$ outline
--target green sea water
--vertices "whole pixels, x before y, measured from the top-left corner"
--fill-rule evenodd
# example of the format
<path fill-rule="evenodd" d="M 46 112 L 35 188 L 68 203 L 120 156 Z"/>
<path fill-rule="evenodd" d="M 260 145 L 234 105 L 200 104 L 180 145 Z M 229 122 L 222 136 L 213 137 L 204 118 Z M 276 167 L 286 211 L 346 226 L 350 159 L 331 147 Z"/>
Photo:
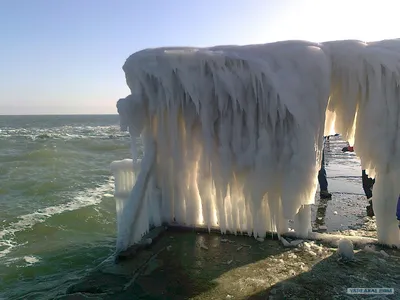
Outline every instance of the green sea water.
<path fill-rule="evenodd" d="M 112 161 L 130 157 L 129 146 L 129 135 L 119 131 L 119 119 L 117 115 L 94 115 L 88 116 L 0 116 L 0 299 L 49 299 L 64 292 L 66 287 L 113 254 L 116 234 L 115 203 L 113 196 L 113 183 L 109 167 Z"/>
<path fill-rule="evenodd" d="M 130 157 L 130 136 L 119 129 L 119 117 L 115 115 L 93 115 L 89 116 L 0 116 L 0 299 L 52 299 L 65 293 L 66 288 L 114 254 L 116 234 L 115 203 L 113 195 L 114 185 L 109 166 L 112 161 Z M 364 201 L 362 197 L 354 198 L 350 204 L 347 197 L 362 195 L 360 175 L 361 171 L 358 159 L 352 154 L 345 154 L 340 151 L 346 143 L 338 139 L 332 139 L 326 146 L 326 166 L 328 174 L 329 190 L 334 193 L 338 200 L 326 210 L 325 223 L 331 228 L 346 228 L 357 221 L 364 212 Z M 336 211 L 346 212 L 346 217 L 342 218 Z M 313 213 L 317 219 L 318 211 Z"/>

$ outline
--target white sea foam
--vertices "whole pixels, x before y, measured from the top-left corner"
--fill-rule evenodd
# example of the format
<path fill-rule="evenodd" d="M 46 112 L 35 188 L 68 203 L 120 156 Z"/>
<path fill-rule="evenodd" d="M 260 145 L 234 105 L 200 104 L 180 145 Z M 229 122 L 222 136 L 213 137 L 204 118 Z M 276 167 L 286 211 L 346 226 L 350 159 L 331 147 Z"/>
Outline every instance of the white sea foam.
<path fill-rule="evenodd" d="M 25 256 L 22 258 L 26 261 L 24 262 L 27 262 L 28 266 L 35 264 L 40 261 L 40 258 L 33 256 Z"/>
<path fill-rule="evenodd" d="M 0 138 L 8 138 L 23 137 L 29 139 L 36 140 L 49 139 L 56 139 L 71 140 L 78 139 L 95 138 L 100 139 L 109 138 L 110 136 L 117 137 L 129 137 L 125 134 L 120 134 L 118 126 L 57 126 L 59 127 L 45 128 L 34 127 L 28 128 L 23 128 L 5 127 L 0 130 Z"/>
<path fill-rule="evenodd" d="M 18 217 L 19 220 L 8 225 L 0 230 L 0 257 L 3 257 L 10 253 L 15 246 L 22 246 L 14 240 L 16 233 L 32 228 L 34 225 L 45 222 L 48 219 L 53 216 L 61 214 L 68 211 L 73 211 L 85 207 L 99 204 L 102 200 L 105 194 L 109 194 L 113 189 L 113 179 L 111 178 L 104 184 L 95 188 L 77 192 L 73 197 L 72 195 L 73 200 L 64 204 L 47 207 L 43 209 L 40 209 L 30 214 L 23 215 Z"/>

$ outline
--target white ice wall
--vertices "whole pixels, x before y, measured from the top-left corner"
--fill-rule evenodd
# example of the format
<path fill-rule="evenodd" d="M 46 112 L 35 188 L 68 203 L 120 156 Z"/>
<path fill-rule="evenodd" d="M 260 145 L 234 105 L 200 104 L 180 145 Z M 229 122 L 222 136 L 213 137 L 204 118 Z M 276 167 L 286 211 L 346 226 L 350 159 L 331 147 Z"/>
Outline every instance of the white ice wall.
<path fill-rule="evenodd" d="M 400 119 L 400 39 L 369 43 L 354 41 L 340 41 L 324 43 L 326 53 L 330 55 L 332 62 L 332 72 L 331 93 L 328 110 L 335 113 L 335 130 L 340 133 L 353 144 L 356 154 L 360 157 L 362 166 L 370 176 L 376 175 L 376 182 L 373 192 L 373 206 L 376 217 L 378 238 L 381 243 L 400 246 L 400 233 L 395 215 L 398 196 L 400 192 L 400 133 L 399 129 Z"/>
<path fill-rule="evenodd" d="M 354 146 L 364 165 L 377 173 L 377 185 L 374 190 L 376 212 L 379 238 L 383 243 L 400 244 L 399 232 L 394 232 L 395 216 L 389 217 L 395 208 L 397 188 L 399 155 L 397 123 L 399 116 L 400 48 L 397 41 L 368 44 L 357 41 L 334 42 L 319 44 L 302 41 L 289 41 L 263 45 L 240 46 L 223 46 L 205 49 L 185 48 L 161 48 L 141 51 L 130 56 L 124 66 L 127 82 L 133 95 L 117 102 L 122 124 L 135 138 L 141 133 L 145 149 L 137 183 L 128 198 L 120 221 L 118 250 L 123 250 L 139 240 L 151 222 L 176 222 L 188 225 L 220 226 L 221 232 L 247 232 L 256 236 L 264 236 L 267 231 L 282 233 L 288 230 L 287 219 L 295 219 L 297 234 L 306 236 L 310 228 L 310 205 L 314 200 L 324 131 L 335 129 L 350 140 L 354 138 Z M 160 213 L 148 214 L 149 194 L 157 194 L 156 206 L 151 200 L 152 209 Z M 379 148 L 379 142 L 387 148 Z M 138 151 L 132 151 L 135 159 Z"/>

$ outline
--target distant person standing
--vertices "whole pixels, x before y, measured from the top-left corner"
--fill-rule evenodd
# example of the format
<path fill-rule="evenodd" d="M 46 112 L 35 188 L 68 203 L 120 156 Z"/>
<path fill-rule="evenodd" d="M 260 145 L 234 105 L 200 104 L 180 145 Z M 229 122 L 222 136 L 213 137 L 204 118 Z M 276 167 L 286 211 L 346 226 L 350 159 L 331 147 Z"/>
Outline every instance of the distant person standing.
<path fill-rule="evenodd" d="M 396 214 L 397 218 L 399 224 L 398 225 L 400 230 L 400 195 L 398 199 Z"/>
<path fill-rule="evenodd" d="M 368 201 L 369 199 L 369 204 L 366 208 L 367 212 L 367 215 L 370 217 L 374 216 L 373 206 L 372 201 L 372 190 L 375 182 L 375 178 L 370 178 L 366 172 L 366 170 L 362 170 L 362 184 L 364 192 L 367 198 Z M 347 146 L 342 149 L 343 152 L 354 152 L 354 148 L 350 146 Z"/>
<path fill-rule="evenodd" d="M 329 136 L 325 136 L 322 151 L 322 156 L 321 165 L 320 169 L 318 173 L 318 180 L 320 187 L 320 198 L 323 199 L 330 199 L 332 198 L 332 194 L 328 192 L 328 184 L 326 172 L 325 167 L 325 144 L 328 139 L 329 141 Z"/>

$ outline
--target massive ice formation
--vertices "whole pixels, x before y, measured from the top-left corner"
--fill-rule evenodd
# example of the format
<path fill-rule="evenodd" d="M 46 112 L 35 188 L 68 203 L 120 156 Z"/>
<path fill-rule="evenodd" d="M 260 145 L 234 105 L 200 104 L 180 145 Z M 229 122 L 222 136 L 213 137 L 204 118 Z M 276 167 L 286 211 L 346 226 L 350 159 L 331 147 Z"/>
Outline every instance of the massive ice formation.
<path fill-rule="evenodd" d="M 324 131 L 333 129 L 354 142 L 354 146 L 365 168 L 376 173 L 376 186 L 374 190 L 374 204 L 380 242 L 399 245 L 400 238 L 395 213 L 396 202 L 400 187 L 395 181 L 400 179 L 399 168 L 400 141 L 398 129 L 399 115 L 400 41 L 392 40 L 366 44 L 358 41 L 337 41 L 320 44 L 303 41 L 290 41 L 261 45 L 239 46 L 222 46 L 210 48 L 163 48 L 144 50 L 130 56 L 123 67 L 132 95 L 118 101 L 118 109 L 121 119 L 121 128 L 131 133 L 133 160 L 113 162 L 112 168 L 116 178 L 118 205 L 118 232 L 117 251 L 122 251 L 138 241 L 151 225 L 175 222 L 189 226 L 219 227 L 221 232 L 246 233 L 263 237 L 268 232 L 284 233 L 288 231 L 288 219 L 294 219 L 294 228 L 299 236 L 307 235 L 310 229 L 310 206 L 313 202 Z M 141 162 L 137 161 L 136 139 L 140 134 L 144 147 L 144 155 Z M 132 192 L 133 176 L 138 178 Z"/>

